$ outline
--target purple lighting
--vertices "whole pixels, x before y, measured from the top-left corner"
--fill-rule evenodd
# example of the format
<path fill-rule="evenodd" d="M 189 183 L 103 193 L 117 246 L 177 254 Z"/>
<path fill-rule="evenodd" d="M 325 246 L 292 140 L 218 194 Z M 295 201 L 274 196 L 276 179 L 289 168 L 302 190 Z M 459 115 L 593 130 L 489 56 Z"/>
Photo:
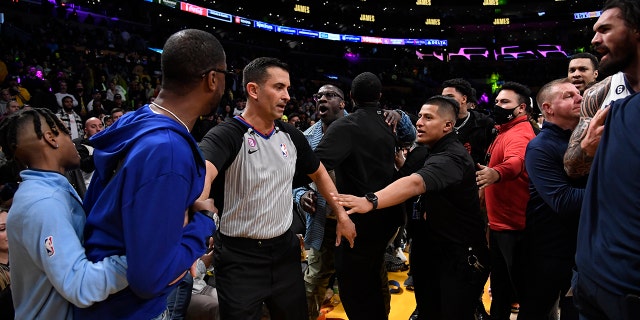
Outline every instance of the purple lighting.
<path fill-rule="evenodd" d="M 498 53 L 495 49 L 494 51 L 494 55 L 496 59 L 496 60 L 501 56 L 506 58 L 510 57 L 514 59 L 517 59 L 522 57 L 526 55 L 533 56 L 535 56 L 534 52 L 529 50 L 522 51 L 519 46 L 506 46 L 500 48 L 500 53 Z"/>
<path fill-rule="evenodd" d="M 352 62 L 356 62 L 360 60 L 360 58 L 359 54 L 350 52 L 346 52 L 344 55 L 344 58 L 349 61 Z"/>
<path fill-rule="evenodd" d="M 546 58 L 548 54 L 553 53 L 553 54 L 557 53 L 563 55 L 565 56 L 563 57 L 567 57 L 567 55 L 565 51 L 563 51 L 561 45 L 560 45 L 541 44 L 537 46 L 537 50 L 542 56 Z"/>
<path fill-rule="evenodd" d="M 424 60 L 424 57 L 434 57 L 439 60 L 442 61 L 444 61 L 444 53 L 440 53 L 439 55 L 436 51 L 434 51 L 431 53 L 424 53 L 424 54 L 417 50 L 415 52 L 417 59 L 422 60 Z"/>
<path fill-rule="evenodd" d="M 473 56 L 481 56 L 485 58 L 488 58 L 489 54 L 489 50 L 487 48 L 481 47 L 468 47 L 464 48 L 460 48 L 460 50 L 456 53 L 451 53 L 449 54 L 449 58 L 456 56 L 462 56 L 466 58 L 467 60 L 471 60 L 472 55 Z"/>

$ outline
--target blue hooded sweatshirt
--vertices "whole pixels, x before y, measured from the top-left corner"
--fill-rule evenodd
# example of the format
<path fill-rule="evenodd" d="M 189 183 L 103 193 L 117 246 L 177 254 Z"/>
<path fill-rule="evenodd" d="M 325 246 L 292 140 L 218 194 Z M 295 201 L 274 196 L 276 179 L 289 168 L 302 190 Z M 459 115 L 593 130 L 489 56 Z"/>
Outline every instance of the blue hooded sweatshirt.
<path fill-rule="evenodd" d="M 205 162 L 196 142 L 184 126 L 169 117 L 155 113 L 146 105 L 135 112 L 126 114 L 106 130 L 91 137 L 94 148 L 95 171 L 84 201 L 84 207 L 88 215 L 84 233 L 87 256 L 91 261 L 99 261 L 108 256 L 117 255 L 126 255 L 128 264 L 127 275 L 129 287 L 86 309 L 76 309 L 75 316 L 79 319 L 150 319 L 159 315 L 166 307 L 166 298 L 175 285 L 168 285 L 182 275 L 206 251 L 206 241 L 213 233 L 216 227 L 211 219 L 197 212 L 184 228 L 185 212 L 201 194 L 204 184 Z"/>

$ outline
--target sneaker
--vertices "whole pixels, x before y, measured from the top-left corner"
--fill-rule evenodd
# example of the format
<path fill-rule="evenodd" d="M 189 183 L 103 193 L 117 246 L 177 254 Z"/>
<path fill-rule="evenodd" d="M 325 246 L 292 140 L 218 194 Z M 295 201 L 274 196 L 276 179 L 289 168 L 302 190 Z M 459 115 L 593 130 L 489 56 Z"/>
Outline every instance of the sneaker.
<path fill-rule="evenodd" d="M 396 250 L 395 256 L 401 260 L 404 263 L 408 262 L 408 260 L 406 256 L 400 247 L 399 246 Z"/>

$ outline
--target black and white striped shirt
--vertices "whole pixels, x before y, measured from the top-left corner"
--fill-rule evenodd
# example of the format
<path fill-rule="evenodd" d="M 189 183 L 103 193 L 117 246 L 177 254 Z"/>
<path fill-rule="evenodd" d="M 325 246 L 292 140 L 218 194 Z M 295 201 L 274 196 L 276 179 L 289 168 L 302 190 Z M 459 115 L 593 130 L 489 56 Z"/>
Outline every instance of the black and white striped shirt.
<path fill-rule="evenodd" d="M 269 239 L 281 235 L 288 230 L 292 222 L 292 182 L 296 174 L 303 175 L 315 172 L 319 167 L 319 162 L 302 133 L 292 125 L 276 120 L 274 129 L 267 136 L 256 131 L 240 117 L 234 118 L 211 129 L 199 144 L 206 159 L 214 164 L 219 172 L 213 184 L 211 194 L 221 214 L 219 231 L 226 236 L 259 239 Z"/>

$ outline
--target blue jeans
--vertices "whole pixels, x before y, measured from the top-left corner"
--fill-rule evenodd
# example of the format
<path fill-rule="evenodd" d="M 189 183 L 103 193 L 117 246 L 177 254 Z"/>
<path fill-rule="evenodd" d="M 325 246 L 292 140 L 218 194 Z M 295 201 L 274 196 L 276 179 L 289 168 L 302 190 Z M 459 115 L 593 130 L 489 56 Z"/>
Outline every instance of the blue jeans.
<path fill-rule="evenodd" d="M 155 317 L 150 320 L 170 320 L 169 313 L 168 309 L 165 309 L 162 313 Z"/>
<path fill-rule="evenodd" d="M 169 317 L 166 319 L 177 320 L 181 320 L 185 319 L 188 307 L 190 303 L 191 298 L 191 294 L 193 283 L 193 279 L 190 273 L 188 271 L 185 276 L 173 290 L 167 298 L 167 308 Z"/>

